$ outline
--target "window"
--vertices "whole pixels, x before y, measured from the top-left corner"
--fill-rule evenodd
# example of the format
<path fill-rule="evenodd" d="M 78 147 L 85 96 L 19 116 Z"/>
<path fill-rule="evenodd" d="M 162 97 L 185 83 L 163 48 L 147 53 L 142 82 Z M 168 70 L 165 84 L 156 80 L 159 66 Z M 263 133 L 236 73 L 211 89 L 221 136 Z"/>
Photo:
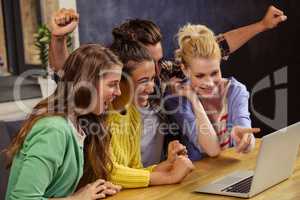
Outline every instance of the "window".
<path fill-rule="evenodd" d="M 0 1 L 0 76 L 8 75 L 8 67 L 7 58 L 6 41 L 5 35 L 4 20 L 4 15 L 3 10 L 2 1 Z"/>
<path fill-rule="evenodd" d="M 37 31 L 40 24 L 45 23 L 49 24 L 49 20 L 51 17 L 53 12 L 58 10 L 58 0 L 47 0 L 43 1 L 37 0 L 0 0 L 0 50 L 1 62 L 3 59 L 3 66 L 0 67 L 0 103 L 14 101 L 13 88 L 18 75 L 27 70 L 35 68 L 40 69 L 41 65 L 39 58 L 39 50 L 34 46 L 35 40 L 34 35 Z M 38 84 L 36 77 L 30 77 L 23 82 L 21 86 L 21 92 L 20 97 L 22 100 L 27 99 L 37 98 L 41 96 L 40 86 Z"/>
<path fill-rule="evenodd" d="M 33 35 L 35 34 L 37 30 L 41 20 L 40 13 L 40 4 L 38 1 L 34 0 L 19 0 L 20 6 L 19 5 L 20 10 L 21 24 L 22 33 L 23 45 L 23 49 L 24 61 L 25 65 L 40 65 L 41 63 L 38 55 L 39 53 L 38 49 L 37 48 L 34 44 L 34 39 Z"/>
<path fill-rule="evenodd" d="M 0 0 L 2 9 L 1 10 L 1 18 L 3 22 L 0 21 L 1 33 L 1 39 L 0 37 L 1 45 L 1 56 L 4 57 L 5 62 L 5 66 L 2 71 L 7 71 L 14 75 L 17 75 L 29 69 L 36 68 L 40 67 L 41 62 L 40 62 L 38 54 L 39 53 L 38 49 L 34 45 L 34 39 L 33 34 L 37 32 L 38 27 L 42 22 L 41 11 L 41 7 L 42 1 L 36 0 L 16 0 L 12 1 Z"/>

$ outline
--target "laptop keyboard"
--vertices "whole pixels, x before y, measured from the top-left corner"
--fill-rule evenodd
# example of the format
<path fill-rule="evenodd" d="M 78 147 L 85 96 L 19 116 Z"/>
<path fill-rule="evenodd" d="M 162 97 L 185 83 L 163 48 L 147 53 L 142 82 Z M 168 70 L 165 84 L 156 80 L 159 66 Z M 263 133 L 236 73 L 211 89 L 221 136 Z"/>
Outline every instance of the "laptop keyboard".
<path fill-rule="evenodd" d="M 253 178 L 253 176 L 250 177 L 245 179 L 226 188 L 222 190 L 222 192 L 226 192 L 239 193 L 249 193 L 250 191 L 251 185 Z"/>

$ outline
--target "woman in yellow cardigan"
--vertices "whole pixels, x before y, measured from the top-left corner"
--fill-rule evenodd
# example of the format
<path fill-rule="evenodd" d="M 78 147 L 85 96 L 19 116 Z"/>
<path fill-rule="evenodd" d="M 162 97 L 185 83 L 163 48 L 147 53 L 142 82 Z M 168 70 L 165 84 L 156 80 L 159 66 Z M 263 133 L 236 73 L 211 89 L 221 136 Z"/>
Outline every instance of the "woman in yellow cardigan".
<path fill-rule="evenodd" d="M 155 65 L 153 60 L 143 45 L 132 38 L 124 38 L 122 31 L 118 29 L 114 29 L 113 33 L 114 37 L 114 41 L 111 48 L 119 57 L 124 64 L 123 77 L 121 81 L 121 97 L 114 100 L 111 113 L 109 113 L 106 121 L 107 129 L 111 135 L 111 153 L 113 164 L 112 172 L 110 175 L 110 181 L 116 184 L 120 185 L 124 188 L 131 188 L 146 187 L 150 185 L 154 185 L 173 184 L 182 181 L 187 174 L 193 169 L 193 165 L 186 155 L 186 148 L 176 141 L 169 144 L 168 159 L 160 164 L 144 168 L 141 161 L 141 155 L 140 144 L 142 128 L 142 124 L 139 109 L 148 105 L 148 98 L 154 89 Z"/>

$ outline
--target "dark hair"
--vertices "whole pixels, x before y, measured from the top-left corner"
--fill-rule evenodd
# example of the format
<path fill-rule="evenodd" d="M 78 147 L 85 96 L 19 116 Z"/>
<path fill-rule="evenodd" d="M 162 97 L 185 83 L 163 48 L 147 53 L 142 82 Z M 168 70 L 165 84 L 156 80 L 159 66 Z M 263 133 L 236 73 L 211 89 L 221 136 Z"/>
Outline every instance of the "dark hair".
<path fill-rule="evenodd" d="M 145 61 L 153 62 L 153 60 L 149 53 L 144 44 L 130 37 L 120 29 L 115 27 L 113 37 L 113 42 L 111 46 L 111 50 L 115 53 L 124 64 L 121 82 L 120 85 L 121 92 L 121 96 L 117 97 L 113 102 L 112 105 L 114 109 L 119 109 L 123 110 L 125 106 L 129 103 L 130 104 L 133 97 L 133 93 L 131 85 L 128 79 L 127 75 L 131 75 L 132 71 L 136 69 L 137 65 L 138 64 Z"/>
<path fill-rule="evenodd" d="M 145 45 L 154 45 L 162 41 L 162 35 L 160 30 L 158 26 L 153 22 L 148 20 L 136 19 L 132 19 L 126 21 L 119 26 L 114 28 L 112 32 L 113 38 L 113 43 L 111 46 L 111 50 L 118 55 L 120 59 L 124 65 L 123 72 L 131 74 L 130 73 L 133 68 L 130 64 L 129 66 L 129 61 L 140 62 L 146 60 L 150 60 L 151 57 L 148 50 L 146 49 Z M 161 112 L 160 104 L 161 102 L 162 93 L 159 87 L 159 84 L 155 83 L 155 92 L 149 98 L 149 103 L 152 109 L 156 111 L 162 121 L 167 121 L 167 118 L 165 114 Z M 128 98 L 123 96 L 127 93 L 122 92 L 121 96 L 116 99 L 117 101 L 114 102 L 114 107 L 119 108 L 123 106 L 122 103 L 118 102 L 124 101 L 126 102 Z M 126 91 L 127 89 L 122 90 L 122 83 L 121 86 L 121 91 Z M 154 81 L 159 82 L 158 77 Z M 124 98 L 121 100 L 119 99 Z"/>
<path fill-rule="evenodd" d="M 117 55 L 124 65 L 123 72 L 129 73 L 130 75 L 131 71 L 135 69 L 135 65 L 136 63 L 140 63 L 144 61 L 153 61 L 152 57 L 151 57 L 146 48 L 142 43 L 138 41 L 132 40 L 131 39 L 126 37 L 123 38 L 119 36 L 116 38 L 114 38 L 114 40 L 111 46 L 111 50 Z"/>
<path fill-rule="evenodd" d="M 101 76 L 100 72 L 105 69 L 122 68 L 122 64 L 112 51 L 100 45 L 92 44 L 88 45 L 83 45 L 72 53 L 65 62 L 63 68 L 64 73 L 60 82 L 59 82 L 54 94 L 43 100 L 35 107 L 29 117 L 24 124 L 21 129 L 8 148 L 3 152 L 7 155 L 8 161 L 8 167 L 10 167 L 14 156 L 19 152 L 24 142 L 26 137 L 35 123 L 40 119 L 47 116 L 61 116 L 68 119 L 71 116 L 75 116 L 75 127 L 78 128 L 81 126 L 80 120 L 85 119 L 88 124 L 95 123 L 102 125 L 102 118 L 91 113 L 84 114 L 77 112 L 73 107 L 71 98 L 73 98 L 76 107 L 83 109 L 93 101 L 92 97 L 86 98 L 86 90 L 79 85 L 84 81 L 88 82 L 95 86 L 99 84 L 99 80 Z M 88 142 L 86 160 L 84 168 L 84 173 L 83 177 L 90 177 L 94 175 L 100 175 L 105 178 L 108 174 L 110 170 L 111 162 L 108 155 L 108 151 L 110 140 L 110 134 L 93 134 L 89 132 L 89 128 L 84 131 L 88 136 Z"/>
<path fill-rule="evenodd" d="M 145 45 L 154 45 L 161 41 L 162 39 L 162 35 L 158 26 L 153 22 L 148 20 L 136 19 L 132 19 L 126 21 L 119 26 L 113 29 L 112 33 L 115 41 L 116 40 L 120 39 L 133 40 L 138 41 Z"/>

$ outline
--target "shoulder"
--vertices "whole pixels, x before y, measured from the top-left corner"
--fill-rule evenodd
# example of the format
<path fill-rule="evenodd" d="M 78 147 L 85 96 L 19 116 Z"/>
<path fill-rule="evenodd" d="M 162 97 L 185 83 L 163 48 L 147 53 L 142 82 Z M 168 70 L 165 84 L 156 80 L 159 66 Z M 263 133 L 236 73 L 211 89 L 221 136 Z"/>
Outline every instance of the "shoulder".
<path fill-rule="evenodd" d="M 249 93 L 246 86 L 242 83 L 237 80 L 233 77 L 231 77 L 227 79 L 230 80 L 230 84 L 228 92 L 228 97 L 230 97 L 228 98 L 242 95 L 245 96 L 249 96 Z"/>
<path fill-rule="evenodd" d="M 49 117 L 44 117 L 36 121 L 29 132 L 25 139 L 23 148 L 22 152 L 33 153 L 43 153 L 39 151 L 45 151 L 46 148 L 48 152 L 59 152 L 59 154 L 64 152 L 67 144 L 73 136 L 73 129 L 69 123 L 68 120 L 63 117 L 55 116 L 51 116 Z"/>
<path fill-rule="evenodd" d="M 71 127 L 67 119 L 61 116 L 46 116 L 48 117 L 44 117 L 36 121 L 32 128 L 32 130 L 41 129 L 46 128 L 54 130 L 67 131 L 71 130 Z"/>
<path fill-rule="evenodd" d="M 58 128 L 65 128 L 69 127 L 69 125 L 67 119 L 61 116 L 47 116 L 42 118 L 38 120 L 37 120 L 34 126 L 35 127 L 46 126 L 50 126 L 50 127 L 52 126 Z"/>
<path fill-rule="evenodd" d="M 123 111 L 122 112 L 114 110 L 110 110 L 106 117 L 105 121 L 108 125 L 113 123 L 114 124 L 123 123 L 127 123 L 133 121 L 138 121 L 141 117 L 139 112 L 137 108 L 132 104 L 131 104 Z"/>
<path fill-rule="evenodd" d="M 71 136 L 72 130 L 72 128 L 69 123 L 68 120 L 63 117 L 59 116 L 48 116 L 37 120 L 32 127 L 29 134 L 28 135 L 28 140 L 36 138 L 36 136 L 43 136 L 43 138 L 53 139 L 57 139 L 65 138 L 69 136 Z"/>

